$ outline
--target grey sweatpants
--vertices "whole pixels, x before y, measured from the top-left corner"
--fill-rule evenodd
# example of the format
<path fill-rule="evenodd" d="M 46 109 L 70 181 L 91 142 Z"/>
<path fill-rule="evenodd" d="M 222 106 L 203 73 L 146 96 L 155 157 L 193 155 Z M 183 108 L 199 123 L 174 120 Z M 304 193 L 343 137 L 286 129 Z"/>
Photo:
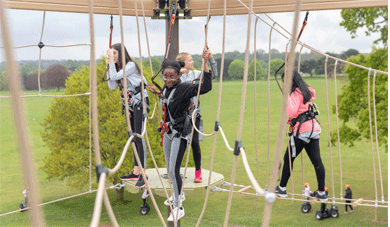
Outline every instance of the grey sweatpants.
<path fill-rule="evenodd" d="M 170 136 L 169 136 L 165 132 L 163 140 L 163 146 L 166 162 L 168 169 L 169 176 L 172 181 L 174 196 L 174 208 L 179 206 L 178 200 L 179 202 L 179 197 L 181 193 L 182 184 L 182 180 L 180 176 L 180 168 L 187 146 L 187 140 L 180 137 L 173 137 L 171 141 Z"/>

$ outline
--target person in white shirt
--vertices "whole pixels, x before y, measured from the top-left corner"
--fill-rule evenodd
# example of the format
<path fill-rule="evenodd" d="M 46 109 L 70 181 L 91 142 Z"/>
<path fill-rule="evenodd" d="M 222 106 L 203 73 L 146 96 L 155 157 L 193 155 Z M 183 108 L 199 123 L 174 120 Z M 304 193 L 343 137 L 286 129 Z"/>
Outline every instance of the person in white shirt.
<path fill-rule="evenodd" d="M 108 66 L 109 70 L 107 74 L 107 80 L 109 88 L 113 90 L 119 87 L 121 94 L 121 99 L 123 100 L 122 107 L 122 114 L 124 114 L 125 109 L 125 97 L 123 97 L 123 93 L 127 93 L 126 98 L 128 99 L 129 115 L 131 127 L 133 132 L 140 134 L 142 133 L 145 119 L 143 113 L 142 90 L 144 91 L 145 105 L 146 112 L 149 112 L 149 101 L 147 91 L 141 87 L 143 79 L 144 81 L 144 85 L 147 86 L 147 82 L 145 78 L 141 73 L 141 71 L 137 63 L 133 61 L 128 53 L 126 48 L 124 48 L 126 66 L 122 65 L 121 43 L 113 44 L 112 48 L 107 50 L 107 58 L 106 62 Z M 138 164 L 134 155 L 134 170 L 129 174 L 121 176 L 120 179 L 125 180 L 137 181 L 136 187 L 145 187 L 145 181 L 141 173 L 141 168 L 145 169 L 146 167 L 146 147 L 144 138 L 134 137 L 134 141 L 139 158 L 141 163 L 141 167 Z M 125 66 L 127 92 L 123 91 L 124 87 L 123 72 Z"/>

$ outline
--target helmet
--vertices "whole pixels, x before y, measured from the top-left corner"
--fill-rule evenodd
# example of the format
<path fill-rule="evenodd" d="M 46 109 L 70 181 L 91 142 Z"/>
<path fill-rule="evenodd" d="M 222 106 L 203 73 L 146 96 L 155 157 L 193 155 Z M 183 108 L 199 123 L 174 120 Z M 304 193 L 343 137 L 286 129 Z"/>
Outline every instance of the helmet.
<path fill-rule="evenodd" d="M 305 187 L 309 186 L 309 183 L 306 182 L 304 185 Z"/>
<path fill-rule="evenodd" d="M 348 184 L 345 185 L 346 188 L 350 188 L 350 185 Z"/>
<path fill-rule="evenodd" d="M 328 187 L 325 187 L 325 191 L 328 191 Z"/>

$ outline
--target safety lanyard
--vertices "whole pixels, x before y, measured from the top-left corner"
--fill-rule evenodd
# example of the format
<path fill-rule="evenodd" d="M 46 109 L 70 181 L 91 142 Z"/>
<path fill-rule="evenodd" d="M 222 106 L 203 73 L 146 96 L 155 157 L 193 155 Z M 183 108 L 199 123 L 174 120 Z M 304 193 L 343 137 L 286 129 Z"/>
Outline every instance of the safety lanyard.
<path fill-rule="evenodd" d="M 304 29 L 307 24 L 307 22 L 309 13 L 307 10 L 305 18 L 303 22 L 303 24 L 297 38 L 297 42 L 299 40 L 302 33 Z M 277 73 L 284 67 L 286 62 L 284 62 L 280 68 L 276 71 L 274 76 L 277 83 L 281 91 L 283 92 L 281 87 L 278 81 L 277 77 Z"/>

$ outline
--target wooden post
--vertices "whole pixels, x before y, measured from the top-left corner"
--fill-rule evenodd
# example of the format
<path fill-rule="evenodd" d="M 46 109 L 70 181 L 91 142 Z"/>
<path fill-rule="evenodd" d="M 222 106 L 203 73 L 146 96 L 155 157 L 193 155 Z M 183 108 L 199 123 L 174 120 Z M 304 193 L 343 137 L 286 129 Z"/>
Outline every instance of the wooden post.
<path fill-rule="evenodd" d="M 167 60 L 171 60 L 169 61 L 175 60 L 175 59 L 179 52 L 179 22 L 178 15 L 177 17 L 176 15 L 174 24 L 172 25 L 170 39 L 170 46 L 168 52 Z M 166 41 L 168 41 L 169 29 L 171 21 L 171 19 L 169 16 L 169 12 L 166 18 Z"/>

